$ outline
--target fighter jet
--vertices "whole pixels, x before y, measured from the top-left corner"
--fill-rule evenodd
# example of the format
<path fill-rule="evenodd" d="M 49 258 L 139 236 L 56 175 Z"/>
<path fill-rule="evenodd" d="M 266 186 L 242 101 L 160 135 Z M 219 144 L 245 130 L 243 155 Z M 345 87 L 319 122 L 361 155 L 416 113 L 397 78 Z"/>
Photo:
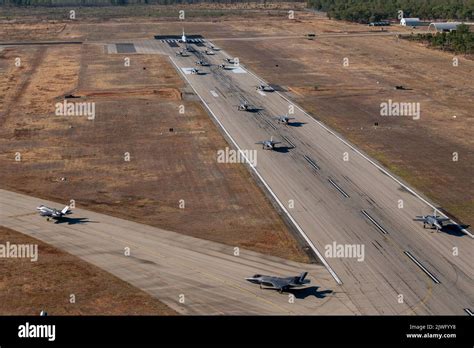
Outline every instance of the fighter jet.
<path fill-rule="evenodd" d="M 275 147 L 275 145 L 280 143 L 281 142 L 273 141 L 273 137 L 272 136 L 270 140 L 266 140 L 255 143 L 258 144 L 262 144 L 262 149 L 269 150 L 273 150 Z"/>
<path fill-rule="evenodd" d="M 451 220 L 449 218 L 445 218 L 440 216 L 437 216 L 436 211 L 434 208 L 433 215 L 419 216 L 418 216 L 413 220 L 416 221 L 423 221 L 423 226 L 425 229 L 427 224 L 431 228 L 435 228 L 437 231 L 442 229 L 443 227 L 443 222 Z"/>
<path fill-rule="evenodd" d="M 218 51 L 221 49 L 213 45 L 208 46 L 211 48 L 209 49 L 212 49 L 214 51 Z"/>
<path fill-rule="evenodd" d="M 180 42 L 185 43 L 186 43 L 186 37 L 184 32 L 184 28 L 183 27 L 182 36 Z"/>
<path fill-rule="evenodd" d="M 257 86 L 256 89 L 261 91 L 268 92 L 274 92 L 274 88 L 268 85 L 262 85 L 264 84 Z"/>
<path fill-rule="evenodd" d="M 276 118 L 276 119 L 278 123 L 282 123 L 288 125 L 290 120 L 295 119 L 292 117 L 287 116 L 289 115 L 282 115 Z"/>
<path fill-rule="evenodd" d="M 264 275 L 256 274 L 252 277 L 245 279 L 248 281 L 255 284 L 259 284 L 261 289 L 266 288 L 278 290 L 281 293 L 295 287 L 302 287 L 310 283 L 310 280 L 305 278 L 309 272 L 303 272 L 298 276 L 282 278 L 283 277 L 268 276 Z"/>
<path fill-rule="evenodd" d="M 207 50 L 205 51 L 206 55 L 215 55 L 215 52 L 211 50 Z"/>
<path fill-rule="evenodd" d="M 196 60 L 196 64 L 202 66 L 210 66 L 210 63 L 206 61 L 202 60 L 198 60 L 197 62 Z"/>
<path fill-rule="evenodd" d="M 41 205 L 36 208 L 41 216 L 46 216 L 48 221 L 52 218 L 57 220 L 61 219 L 64 215 L 68 214 L 72 214 L 68 206 L 65 207 L 60 211 L 54 208 L 50 208 L 43 205 Z"/>
<path fill-rule="evenodd" d="M 189 55 L 189 53 L 185 50 L 180 50 L 182 51 L 177 51 L 176 54 L 178 56 L 184 57 L 188 57 Z"/>
<path fill-rule="evenodd" d="M 194 68 L 193 67 L 190 71 L 191 74 L 195 74 L 196 75 L 200 74 L 200 71 L 198 69 Z"/>
<path fill-rule="evenodd" d="M 223 64 L 222 64 L 218 66 L 220 67 L 218 68 L 221 68 L 225 70 L 232 70 L 236 68 L 235 66 L 231 66 Z"/>
<path fill-rule="evenodd" d="M 256 107 L 249 104 L 247 103 L 249 102 L 245 101 L 243 102 L 237 106 L 239 111 L 242 111 L 255 112 L 259 110 L 260 109 Z"/>
<path fill-rule="evenodd" d="M 236 62 L 235 58 L 225 58 L 226 61 L 230 64 L 237 64 L 237 60 Z"/>

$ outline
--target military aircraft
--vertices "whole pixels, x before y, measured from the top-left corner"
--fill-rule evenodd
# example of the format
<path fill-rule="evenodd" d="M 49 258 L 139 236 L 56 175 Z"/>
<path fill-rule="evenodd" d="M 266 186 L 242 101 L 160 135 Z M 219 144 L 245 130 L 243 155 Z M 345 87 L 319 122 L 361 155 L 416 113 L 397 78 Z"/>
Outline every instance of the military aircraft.
<path fill-rule="evenodd" d="M 226 61 L 230 64 L 237 64 L 238 61 L 234 58 L 225 58 Z"/>
<path fill-rule="evenodd" d="M 247 103 L 249 102 L 245 101 L 243 102 L 237 106 L 239 111 L 242 111 L 255 112 L 259 110 L 260 109 L 256 107 L 249 104 Z"/>
<path fill-rule="evenodd" d="M 185 57 L 189 57 L 189 53 L 185 50 L 180 50 L 182 51 L 177 51 L 176 54 L 178 56 Z"/>
<path fill-rule="evenodd" d="M 220 51 L 220 48 L 217 47 L 213 45 L 208 46 L 214 51 Z"/>
<path fill-rule="evenodd" d="M 289 115 L 282 115 L 278 117 L 276 117 L 276 119 L 278 123 L 282 123 L 288 125 L 290 120 L 295 119 L 292 117 L 287 116 Z"/>
<path fill-rule="evenodd" d="M 41 205 L 36 208 L 41 216 L 46 216 L 48 221 L 52 218 L 57 220 L 62 218 L 64 215 L 68 214 L 72 214 L 72 213 L 69 208 L 69 206 L 64 207 L 61 211 L 54 208 L 50 208 L 46 206 L 42 205 Z"/>
<path fill-rule="evenodd" d="M 295 287 L 302 287 L 310 283 L 310 279 L 305 279 L 308 273 L 309 272 L 303 272 L 298 276 L 282 278 L 283 277 L 268 276 L 264 275 L 256 274 L 252 277 L 245 279 L 248 281 L 255 284 L 259 284 L 261 289 L 266 288 L 278 290 L 281 293 Z"/>
<path fill-rule="evenodd" d="M 275 91 L 274 88 L 268 85 L 262 85 L 264 84 L 257 86 L 256 89 L 261 91 L 268 92 L 273 92 Z"/>
<path fill-rule="evenodd" d="M 215 55 L 215 52 L 211 50 L 207 50 L 205 51 L 206 55 Z"/>
<path fill-rule="evenodd" d="M 186 37 L 184 32 L 184 28 L 183 27 L 182 36 L 180 42 L 185 43 L 186 43 Z"/>
<path fill-rule="evenodd" d="M 271 150 L 273 150 L 275 147 L 275 145 L 280 143 L 281 142 L 273 141 L 273 137 L 272 136 L 270 140 L 266 140 L 255 143 L 258 144 L 262 144 L 262 149 Z"/>
<path fill-rule="evenodd" d="M 202 60 L 198 60 L 197 62 L 196 60 L 196 64 L 202 66 L 210 66 L 210 63 L 206 61 Z"/>
<path fill-rule="evenodd" d="M 200 74 L 200 71 L 198 69 L 194 68 L 193 67 L 190 71 L 191 74 L 196 74 L 196 75 Z"/>
<path fill-rule="evenodd" d="M 219 66 L 219 67 L 225 70 L 232 70 L 236 68 L 235 66 L 231 66 L 223 64 L 222 64 L 220 65 Z"/>
<path fill-rule="evenodd" d="M 450 221 L 450 219 L 439 216 L 437 216 L 436 209 L 434 209 L 433 214 L 434 215 L 418 216 L 413 220 L 416 221 L 423 221 L 423 226 L 425 229 L 427 224 L 431 228 L 435 228 L 437 231 L 442 229 L 443 227 L 443 222 L 448 221 Z"/>

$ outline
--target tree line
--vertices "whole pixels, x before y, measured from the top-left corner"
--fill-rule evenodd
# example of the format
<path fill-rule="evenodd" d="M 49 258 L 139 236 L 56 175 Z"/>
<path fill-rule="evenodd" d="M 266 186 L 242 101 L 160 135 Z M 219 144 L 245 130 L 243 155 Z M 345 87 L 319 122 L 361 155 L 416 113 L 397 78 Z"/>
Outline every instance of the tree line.
<path fill-rule="evenodd" d="M 361 23 L 366 23 L 383 20 L 398 19 L 399 10 L 403 11 L 404 17 L 418 17 L 422 19 L 470 20 L 474 17 L 474 0 L 362 0 L 307 0 L 308 7 L 321 11 L 326 12 L 329 18 L 351 21 Z"/>
<path fill-rule="evenodd" d="M 459 25 L 456 31 L 431 34 L 419 34 L 406 37 L 409 40 L 425 42 L 432 47 L 451 52 L 465 54 L 474 54 L 474 33 L 470 31 L 468 25 Z"/>
<path fill-rule="evenodd" d="M 187 4 L 208 3 L 224 3 L 228 4 L 245 3 L 258 3 L 283 2 L 304 2 L 304 0 L 229 0 L 156 0 L 0 0 L 0 5 L 23 6 L 93 6 L 116 5 L 150 4 L 161 5 Z"/>

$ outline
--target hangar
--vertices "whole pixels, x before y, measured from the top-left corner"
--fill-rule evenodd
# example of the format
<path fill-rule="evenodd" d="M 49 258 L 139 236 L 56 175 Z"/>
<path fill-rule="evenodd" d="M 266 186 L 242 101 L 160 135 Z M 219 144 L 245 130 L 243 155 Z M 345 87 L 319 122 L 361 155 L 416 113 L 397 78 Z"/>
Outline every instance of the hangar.
<path fill-rule="evenodd" d="M 419 18 L 402 18 L 400 21 L 400 25 L 403 26 L 418 26 L 423 25 Z"/>
<path fill-rule="evenodd" d="M 463 23 L 460 22 L 431 22 L 428 29 L 429 31 L 433 30 L 436 32 L 449 32 L 457 30 L 457 27 Z"/>

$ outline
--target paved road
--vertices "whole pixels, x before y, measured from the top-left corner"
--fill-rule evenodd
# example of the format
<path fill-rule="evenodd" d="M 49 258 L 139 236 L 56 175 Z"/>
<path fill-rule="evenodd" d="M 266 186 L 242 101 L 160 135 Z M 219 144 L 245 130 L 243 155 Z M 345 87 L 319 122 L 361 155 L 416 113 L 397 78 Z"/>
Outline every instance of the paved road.
<path fill-rule="evenodd" d="M 301 264 L 241 249 L 239 256 L 235 256 L 233 247 L 186 236 L 145 225 L 80 209 L 74 209 L 74 215 L 68 215 L 69 221 L 59 224 L 48 222 L 34 211 L 41 204 L 62 209 L 63 204 L 44 200 L 0 189 L 0 224 L 41 240 L 77 256 L 148 292 L 182 314 L 326 314 L 351 314 L 359 312 L 322 266 Z M 289 295 L 270 290 L 262 290 L 256 285 L 246 282 L 244 278 L 257 273 L 264 274 L 289 275 L 298 274 L 303 270 L 308 270 L 312 286 L 305 290 L 294 291 L 295 303 L 289 303 Z M 124 248 L 130 248 L 130 256 L 125 256 Z M 179 302 L 180 295 L 184 295 L 184 304 Z"/>
<path fill-rule="evenodd" d="M 295 123 L 291 126 L 279 125 L 271 118 L 288 112 L 290 102 L 280 93 L 258 93 L 255 88 L 261 81 L 243 66 L 235 71 L 218 69 L 217 65 L 222 64 L 226 54 L 221 50 L 213 56 L 203 56 L 214 65 L 202 69 L 208 74 L 202 75 L 187 74 L 200 55 L 193 54 L 189 57 L 176 57 L 174 49 L 165 42 L 141 40 L 134 44 L 138 53 L 167 54 L 185 79 L 189 82 L 209 110 L 210 114 L 223 129 L 230 142 L 243 150 L 258 150 L 258 164 L 254 169 L 298 226 L 324 258 L 330 271 L 334 271 L 336 280 L 340 280 L 343 288 L 362 314 L 465 314 L 464 308 L 472 309 L 474 305 L 474 285 L 473 278 L 474 242 L 469 231 L 461 231 L 455 224 L 438 233 L 434 233 L 411 220 L 417 215 L 432 213 L 430 203 L 421 195 L 405 185 L 335 133 L 296 107 L 294 111 Z M 359 261 L 348 253 L 343 257 L 331 257 L 324 252 L 334 243 L 341 246 L 364 247 L 365 256 L 363 261 Z M 280 151 L 266 151 L 254 143 L 271 137 L 282 142 Z M 236 107 L 243 99 L 264 110 L 254 113 L 238 111 Z M 296 203 L 294 209 L 287 206 L 290 199 Z"/>

